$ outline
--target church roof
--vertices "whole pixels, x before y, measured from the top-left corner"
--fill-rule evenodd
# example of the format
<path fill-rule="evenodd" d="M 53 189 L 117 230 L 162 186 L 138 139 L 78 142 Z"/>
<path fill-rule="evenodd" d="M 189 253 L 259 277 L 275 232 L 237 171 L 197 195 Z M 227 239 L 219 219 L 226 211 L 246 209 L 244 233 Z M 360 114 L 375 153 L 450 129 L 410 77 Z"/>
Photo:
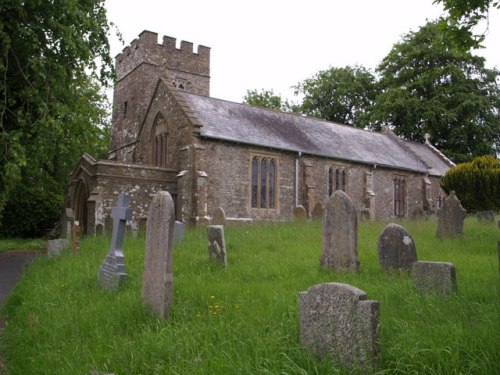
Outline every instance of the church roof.
<path fill-rule="evenodd" d="M 200 127 L 200 133 L 202 137 L 307 154 L 355 162 L 436 175 L 443 175 L 450 168 L 428 145 L 404 141 L 390 132 L 379 133 L 308 117 L 202 96 L 182 91 L 175 91 L 175 95 L 187 115 L 195 125 Z"/>

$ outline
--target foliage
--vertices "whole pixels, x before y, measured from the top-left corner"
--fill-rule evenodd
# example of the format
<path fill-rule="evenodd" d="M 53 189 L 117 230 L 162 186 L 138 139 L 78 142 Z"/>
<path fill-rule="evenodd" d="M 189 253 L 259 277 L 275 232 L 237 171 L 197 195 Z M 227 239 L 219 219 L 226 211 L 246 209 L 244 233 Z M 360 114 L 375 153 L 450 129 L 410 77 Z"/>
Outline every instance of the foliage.
<path fill-rule="evenodd" d="M 287 100 L 283 100 L 280 94 L 275 94 L 273 90 L 269 90 L 261 89 L 260 92 L 256 90 L 247 90 L 247 93 L 244 98 L 244 103 L 251 105 L 258 106 L 265 108 L 279 110 L 286 112 L 292 112 L 296 111 L 295 106 Z"/>
<path fill-rule="evenodd" d="M 492 156 L 475 157 L 471 162 L 459 164 L 449 170 L 441 180 L 441 185 L 446 192 L 454 191 L 465 209 L 470 212 L 492 210 L 496 211 L 500 209 L 500 160 Z"/>
<path fill-rule="evenodd" d="M 351 284 L 365 291 L 369 298 L 380 302 L 380 326 L 381 352 L 377 374 L 495 374 L 500 360 L 500 321 L 497 316 L 500 306 L 496 244 L 499 230 L 494 226 L 483 226 L 473 218 L 464 220 L 464 235 L 456 239 L 442 240 L 435 237 L 436 220 L 400 223 L 412 234 L 420 259 L 452 262 L 458 270 L 458 292 L 444 300 L 434 295 L 422 295 L 415 290 L 409 274 L 396 272 L 384 272 L 379 266 L 377 256 L 377 240 L 386 223 L 360 223 L 358 243 L 361 268 L 359 274 L 328 271 L 319 267 L 321 248 L 321 224 L 278 223 L 226 228 L 226 244 L 228 248 L 228 267 L 224 269 L 208 260 L 205 229 L 187 230 L 183 241 L 174 248 L 174 303 L 171 315 L 166 321 L 157 320 L 143 305 L 140 294 L 144 259 L 144 236 L 125 238 L 124 247 L 129 278 L 125 287 L 116 294 L 100 289 L 96 282 L 96 273 L 109 248 L 110 237 L 85 238 L 80 242 L 81 252 L 76 254 L 67 253 L 56 259 L 41 258 L 30 267 L 7 301 L 4 312 L 7 324 L 0 337 L 0 350 L 7 367 L 5 375 L 24 374 L 73 374 L 94 371 L 121 374 L 334 374 L 348 373 L 312 356 L 299 342 L 298 293 L 318 283 L 335 281 Z"/>
<path fill-rule="evenodd" d="M 460 50 L 454 47 L 454 43 L 439 32 L 439 21 L 429 23 L 416 32 L 411 32 L 404 36 L 402 41 L 396 44 L 377 69 L 381 77 L 379 84 L 381 92 L 377 97 L 370 118 L 373 124 L 385 124 L 393 126 L 396 133 L 410 140 L 421 141 L 426 133 L 430 134 L 434 144 L 445 154 L 456 162 L 468 161 L 475 156 L 498 153 L 500 149 L 500 89 L 498 83 L 499 71 L 484 68 L 484 58 Z"/>
<path fill-rule="evenodd" d="M 367 125 L 366 116 L 367 109 L 372 105 L 377 93 L 377 87 L 375 77 L 370 71 L 360 66 L 352 67 L 348 66 L 343 68 L 332 68 L 319 72 L 312 77 L 305 80 L 296 86 L 296 92 L 304 95 L 303 101 L 299 108 L 304 114 L 352 126 L 363 127 Z"/>
<path fill-rule="evenodd" d="M 113 74 L 107 37 L 109 30 L 103 0 L 60 1 L 24 0 L 12 0 L 0 2 L 0 192 L 0 217 L 7 202 L 12 207 L 17 206 L 20 211 L 30 211 L 30 200 L 18 201 L 18 195 L 11 193 L 20 189 L 26 192 L 53 189 L 53 195 L 61 195 L 67 182 L 67 175 L 82 152 L 101 153 L 106 147 L 109 128 L 103 94 L 101 87 L 111 81 Z M 54 217 L 39 217 L 39 221 L 46 220 L 53 223 Z M 14 224 L 3 220 L 4 227 Z M 29 184 L 36 184 L 48 184 L 35 187 Z M 49 197 L 47 192 L 42 197 Z"/>
<path fill-rule="evenodd" d="M 445 33 L 466 50 L 472 47 L 479 47 L 484 39 L 484 33 L 475 36 L 471 38 L 474 27 L 478 25 L 483 20 L 488 19 L 490 9 L 500 9 L 500 2 L 497 0 L 476 0 L 472 1 L 454 0 L 435 0 L 434 3 L 441 3 L 449 14 L 448 19 L 441 24 L 442 30 Z"/>

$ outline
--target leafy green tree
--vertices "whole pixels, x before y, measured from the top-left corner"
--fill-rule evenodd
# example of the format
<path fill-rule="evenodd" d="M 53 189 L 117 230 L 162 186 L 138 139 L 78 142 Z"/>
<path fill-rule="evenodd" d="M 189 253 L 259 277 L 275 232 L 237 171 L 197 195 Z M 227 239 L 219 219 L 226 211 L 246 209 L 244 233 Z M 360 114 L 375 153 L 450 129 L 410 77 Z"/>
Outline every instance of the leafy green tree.
<path fill-rule="evenodd" d="M 500 210 L 500 160 L 492 156 L 481 156 L 473 159 L 471 162 L 459 164 L 449 170 L 441 180 L 441 184 L 444 190 L 448 192 L 454 191 L 464 207 L 471 212 L 489 210 Z"/>
<path fill-rule="evenodd" d="M 44 191 L 55 205 L 60 204 L 67 182 L 67 176 L 81 154 L 85 151 L 97 154 L 107 147 L 109 127 L 102 88 L 113 79 L 112 59 L 109 54 L 108 35 L 110 31 L 103 0 L 11 0 L 0 2 L 0 216 L 6 204 L 17 207 L 17 212 L 30 212 L 30 202 L 13 191 Z M 53 226 L 53 221 L 43 218 L 47 227 Z M 5 218 L 2 231 L 11 226 Z"/>
<path fill-rule="evenodd" d="M 372 105 L 377 93 L 376 77 L 368 70 L 360 66 L 352 67 L 348 66 L 343 68 L 332 68 L 319 72 L 312 77 L 303 81 L 296 86 L 297 93 L 303 94 L 303 99 L 300 109 L 302 113 L 331 121 L 358 127 L 363 127 L 367 125 L 366 113 L 368 108 Z"/>
<path fill-rule="evenodd" d="M 449 34 L 448 36 L 456 41 L 458 45 L 468 49 L 472 47 L 478 47 L 484 39 L 484 32 L 471 38 L 473 35 L 473 29 L 483 20 L 488 19 L 490 10 L 500 10 L 500 2 L 497 0 L 475 0 L 471 1 L 457 0 L 435 0 L 434 3 L 441 3 L 446 11 L 448 12 L 449 16 L 445 21 L 440 24 L 443 33 Z"/>
<path fill-rule="evenodd" d="M 500 151 L 500 91 L 498 83 L 499 71 L 485 68 L 483 58 L 456 48 L 453 42 L 440 32 L 439 20 L 427 24 L 417 32 L 411 32 L 404 36 L 402 41 L 396 44 L 378 67 L 377 71 L 381 77 L 379 82 L 381 92 L 376 98 L 374 106 L 370 111 L 370 120 L 372 124 L 385 124 L 393 126 L 396 133 L 410 140 L 423 141 L 425 133 L 429 133 L 435 145 L 454 161 L 463 162 L 480 155 L 494 155 Z"/>
<path fill-rule="evenodd" d="M 254 89 L 255 90 L 247 90 L 247 93 L 244 98 L 244 103 L 256 106 L 288 112 L 294 112 L 296 109 L 295 105 L 291 103 L 287 100 L 283 100 L 280 94 L 275 94 L 273 90 L 269 90 L 261 89 L 260 92 Z"/>

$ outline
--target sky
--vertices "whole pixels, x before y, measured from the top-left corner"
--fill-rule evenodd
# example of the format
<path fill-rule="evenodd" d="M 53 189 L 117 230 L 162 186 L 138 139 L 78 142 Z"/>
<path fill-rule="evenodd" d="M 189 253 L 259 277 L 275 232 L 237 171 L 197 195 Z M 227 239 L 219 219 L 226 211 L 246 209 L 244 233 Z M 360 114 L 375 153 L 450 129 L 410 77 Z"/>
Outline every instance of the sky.
<path fill-rule="evenodd" d="M 165 35 L 177 38 L 177 44 L 182 40 L 194 43 L 195 53 L 199 44 L 211 48 L 211 96 L 241 103 L 248 90 L 272 90 L 284 98 L 297 101 L 292 86 L 327 68 L 359 65 L 373 71 L 396 43 L 401 41 L 403 35 L 411 31 L 417 31 L 420 27 L 444 14 L 442 5 L 433 4 L 432 0 L 207 0 L 105 0 L 109 21 L 114 23 L 121 34 L 125 45 L 112 33 L 110 39 L 111 51 L 113 58 L 145 29 L 159 34 L 159 41 Z M 487 31 L 484 49 L 474 52 L 486 58 L 486 67 L 500 69 L 500 10 L 490 12 L 489 24 L 481 24 L 476 31 L 482 33 Z"/>

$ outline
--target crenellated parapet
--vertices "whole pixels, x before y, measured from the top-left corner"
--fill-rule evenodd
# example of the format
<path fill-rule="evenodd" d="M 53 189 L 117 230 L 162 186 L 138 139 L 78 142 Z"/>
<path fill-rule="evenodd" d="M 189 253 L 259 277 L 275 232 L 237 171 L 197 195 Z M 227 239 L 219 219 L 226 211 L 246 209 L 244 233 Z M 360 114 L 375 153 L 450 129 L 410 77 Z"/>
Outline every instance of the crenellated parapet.
<path fill-rule="evenodd" d="M 194 51 L 192 42 L 181 41 L 180 48 L 176 48 L 176 39 L 168 36 L 164 36 L 161 44 L 158 43 L 158 34 L 150 31 L 143 31 L 137 39 L 133 40 L 129 46 L 125 47 L 121 53 L 116 56 L 115 61 L 115 66 L 117 74 L 119 80 L 128 74 L 141 64 L 145 63 L 153 65 L 169 70 L 174 70 L 191 74 L 209 77 L 210 71 L 210 48 L 202 45 L 198 46 L 197 52 Z"/>

